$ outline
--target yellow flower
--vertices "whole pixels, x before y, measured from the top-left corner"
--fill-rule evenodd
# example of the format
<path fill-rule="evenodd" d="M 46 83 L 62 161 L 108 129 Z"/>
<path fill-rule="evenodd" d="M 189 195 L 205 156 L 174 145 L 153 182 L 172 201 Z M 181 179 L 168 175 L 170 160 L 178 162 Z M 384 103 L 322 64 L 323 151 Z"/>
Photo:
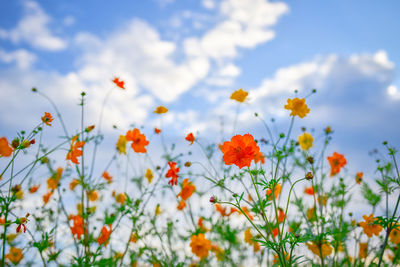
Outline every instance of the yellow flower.
<path fill-rule="evenodd" d="M 114 258 L 118 260 L 118 259 L 122 259 L 124 255 L 124 253 L 120 252 L 116 252 L 114 256 Z"/>
<path fill-rule="evenodd" d="M 298 137 L 298 141 L 302 150 L 308 150 L 309 148 L 313 147 L 313 143 L 314 139 L 311 134 L 307 133 L 304 133 Z"/>
<path fill-rule="evenodd" d="M 118 150 L 119 154 L 125 154 L 126 156 L 126 147 L 127 141 L 125 135 L 120 135 L 118 140 L 116 144 L 117 152 Z"/>
<path fill-rule="evenodd" d="M 244 238 L 245 242 L 249 244 L 250 245 L 254 244 L 253 243 L 253 236 L 251 232 L 251 230 L 249 227 L 244 233 Z"/>
<path fill-rule="evenodd" d="M 360 258 L 365 258 L 367 257 L 368 249 L 368 243 L 360 243 L 359 259 Z"/>
<path fill-rule="evenodd" d="M 209 250 L 211 250 L 211 241 L 205 238 L 204 234 L 201 234 L 201 233 L 197 235 L 193 235 L 191 238 L 191 242 L 190 245 L 192 249 L 192 252 L 201 259 L 208 257 L 209 253 Z"/>
<path fill-rule="evenodd" d="M 377 218 L 374 218 L 372 213 L 368 216 L 364 215 L 363 217 L 365 221 L 364 222 L 360 222 L 359 225 L 364 229 L 364 233 L 369 237 L 371 238 L 373 234 L 374 235 L 379 236 L 379 234 L 382 230 L 383 229 L 382 226 L 373 223 L 377 221 Z"/>
<path fill-rule="evenodd" d="M 290 116 L 298 116 L 301 118 L 305 117 L 309 112 L 310 110 L 306 104 L 305 102 L 305 98 L 299 99 L 300 98 L 296 98 L 292 99 L 288 99 L 287 101 L 287 105 L 284 106 L 285 109 L 291 110 Z"/>
<path fill-rule="evenodd" d="M 235 91 L 231 94 L 230 99 L 232 99 L 239 102 L 243 103 L 246 99 L 248 95 L 248 92 L 245 91 L 241 89 L 239 89 Z"/>
<path fill-rule="evenodd" d="M 19 200 L 23 199 L 24 196 L 24 192 L 22 190 L 18 190 L 20 191 L 16 192 L 16 194 L 15 194 L 17 199 L 21 199 Z"/>
<path fill-rule="evenodd" d="M 120 203 L 122 206 L 125 202 L 126 198 L 127 198 L 125 193 L 121 193 L 115 196 L 115 198 L 116 202 Z"/>
<path fill-rule="evenodd" d="M 155 211 L 156 216 L 160 215 L 162 212 L 162 211 L 159 204 L 157 204 Z"/>
<path fill-rule="evenodd" d="M 154 176 L 151 169 L 147 169 L 145 175 L 145 177 L 148 181 L 148 183 L 151 183 L 154 177 Z"/>
<path fill-rule="evenodd" d="M 154 113 L 158 114 L 162 114 L 168 112 L 168 109 L 166 107 L 162 106 L 158 106 L 154 111 Z"/>
<path fill-rule="evenodd" d="M 314 241 L 310 243 L 306 243 L 307 247 L 316 255 L 320 257 L 324 258 L 329 255 L 333 252 L 333 249 L 330 243 L 329 243 L 325 240 L 321 240 L 323 241 Z"/>
<path fill-rule="evenodd" d="M 22 249 L 14 247 L 11 247 L 8 254 L 5 255 L 5 258 L 12 262 L 13 264 L 17 265 L 23 258 L 24 257 L 22 253 Z"/>

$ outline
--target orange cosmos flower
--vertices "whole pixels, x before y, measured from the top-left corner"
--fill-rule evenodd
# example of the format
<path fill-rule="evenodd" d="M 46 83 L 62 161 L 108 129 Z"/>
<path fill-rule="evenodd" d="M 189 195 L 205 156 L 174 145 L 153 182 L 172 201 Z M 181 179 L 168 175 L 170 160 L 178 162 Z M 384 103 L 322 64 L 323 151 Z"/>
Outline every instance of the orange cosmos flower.
<path fill-rule="evenodd" d="M 399 244 L 400 242 L 400 225 L 397 223 L 391 231 L 389 236 L 390 240 L 393 244 Z"/>
<path fill-rule="evenodd" d="M 251 230 L 249 227 L 244 233 L 244 241 L 250 245 L 252 245 L 254 241 L 253 240 L 253 236 L 251 232 Z"/>
<path fill-rule="evenodd" d="M 83 218 L 79 215 L 70 215 L 69 218 L 69 220 L 73 220 L 73 226 L 70 227 L 71 231 L 74 237 L 76 234 L 77 239 L 80 240 L 81 236 L 82 235 L 83 235 L 85 230 L 84 227 L 84 222 Z"/>
<path fill-rule="evenodd" d="M 132 233 L 132 235 L 130 237 L 130 242 L 135 243 L 138 241 L 139 237 L 137 233 Z"/>
<path fill-rule="evenodd" d="M 0 156 L 4 157 L 8 157 L 12 155 L 13 150 L 9 145 L 8 141 L 6 137 L 1 137 L 0 140 Z"/>
<path fill-rule="evenodd" d="M 254 242 L 253 246 L 253 250 L 255 253 L 259 251 L 260 249 L 261 248 L 259 243 L 258 242 Z"/>
<path fill-rule="evenodd" d="M 5 255 L 5 258 L 12 262 L 13 264 L 17 265 L 24 257 L 23 252 L 22 254 L 22 249 L 14 247 L 11 247 L 8 254 Z"/>
<path fill-rule="evenodd" d="M 115 79 L 114 77 L 113 83 L 117 86 L 122 89 L 125 89 L 124 85 L 124 81 L 120 80 L 119 79 L 117 76 Z"/>
<path fill-rule="evenodd" d="M 40 187 L 40 185 L 34 185 L 36 186 L 32 186 L 29 188 L 29 192 L 32 194 L 36 192 L 37 192 L 37 191 Z"/>
<path fill-rule="evenodd" d="M 49 201 L 53 193 L 53 191 L 51 191 L 47 192 L 44 196 L 43 194 L 43 200 L 45 206 Z"/>
<path fill-rule="evenodd" d="M 230 165 L 234 164 L 240 168 L 249 167 L 251 163 L 254 159 L 256 154 L 258 154 L 260 150 L 252 135 L 248 134 L 243 135 L 236 135 L 231 138 L 231 141 L 226 141 L 222 146 L 221 150 L 223 154 L 223 158 L 226 165 Z"/>
<path fill-rule="evenodd" d="M 310 243 L 306 243 L 307 247 L 316 255 L 320 257 L 324 258 L 329 255 L 332 254 L 333 250 L 333 249 L 330 243 L 329 243 L 325 240 L 321 240 L 323 241 L 314 241 Z"/>
<path fill-rule="evenodd" d="M 306 104 L 305 102 L 305 98 L 299 99 L 300 98 L 296 98 L 292 99 L 287 99 L 287 105 L 284 106 L 284 108 L 291 111 L 290 115 L 293 116 L 299 116 L 300 118 L 304 118 L 309 112 L 310 110 Z"/>
<path fill-rule="evenodd" d="M 118 140 L 116 144 L 117 152 L 118 150 L 119 154 L 125 154 L 126 156 L 126 146 L 127 140 L 125 136 L 126 135 L 120 135 Z"/>
<path fill-rule="evenodd" d="M 211 247 L 211 251 L 214 252 L 217 259 L 217 261 L 222 261 L 224 258 L 224 250 L 220 247 L 218 245 L 212 244 Z"/>
<path fill-rule="evenodd" d="M 186 140 L 192 145 L 195 140 L 195 138 L 193 134 L 194 133 L 190 133 L 185 137 L 185 141 Z"/>
<path fill-rule="evenodd" d="M 181 200 L 178 205 L 177 208 L 179 210 L 183 210 L 186 206 L 186 204 L 184 200 Z"/>
<path fill-rule="evenodd" d="M 101 230 L 101 233 L 97 240 L 97 242 L 100 246 L 101 245 L 104 243 L 105 248 L 106 247 L 109 241 L 110 234 L 112 233 L 112 226 L 110 223 L 109 228 L 108 230 L 106 227 L 107 226 L 103 226 Z"/>
<path fill-rule="evenodd" d="M 273 236 L 276 237 L 279 233 L 279 229 L 278 228 L 274 228 L 272 231 Z"/>
<path fill-rule="evenodd" d="M 126 140 L 131 141 L 132 141 L 131 146 L 133 150 L 137 153 L 146 153 L 147 151 L 145 147 L 146 146 L 149 144 L 149 141 L 147 140 L 145 135 L 141 133 L 139 129 L 135 128 L 136 129 L 130 130 L 126 133 Z"/>
<path fill-rule="evenodd" d="M 122 205 L 125 203 L 126 199 L 127 198 L 125 193 L 121 193 L 115 196 L 115 198 L 116 202 L 120 203 Z"/>
<path fill-rule="evenodd" d="M 241 89 L 239 89 L 235 91 L 231 94 L 230 99 L 234 100 L 238 102 L 243 103 L 246 99 L 248 95 L 248 92 L 247 92 L 240 88 Z"/>
<path fill-rule="evenodd" d="M 51 126 L 51 122 L 53 121 L 53 118 L 51 114 L 47 112 L 46 111 L 43 117 L 41 117 L 42 122 L 49 126 Z"/>
<path fill-rule="evenodd" d="M 102 175 L 103 178 L 109 183 L 111 183 L 113 178 L 108 172 L 109 171 L 104 171 Z"/>
<path fill-rule="evenodd" d="M 359 258 L 363 259 L 367 257 L 368 253 L 368 243 L 360 243 Z"/>
<path fill-rule="evenodd" d="M 379 236 L 379 233 L 382 231 L 383 227 L 377 224 L 373 224 L 379 219 L 375 218 L 374 218 L 373 214 L 371 214 L 368 216 L 364 215 L 363 217 L 365 221 L 364 222 L 360 222 L 359 225 L 364 229 L 364 233 L 369 237 L 371 238 L 373 234 L 374 235 Z"/>
<path fill-rule="evenodd" d="M 272 193 L 271 189 L 267 189 L 266 194 L 269 200 L 272 200 L 273 195 L 275 196 L 275 198 L 276 200 L 279 196 L 281 192 L 282 186 L 281 184 L 275 184 L 274 190 L 274 194 L 272 194 Z"/>
<path fill-rule="evenodd" d="M 78 139 L 78 135 L 77 135 L 73 137 L 72 140 L 69 152 L 67 153 L 66 160 L 72 160 L 70 161 L 76 164 L 79 164 L 77 157 L 83 156 L 82 155 L 82 150 L 79 150 L 79 148 L 81 148 L 84 146 L 85 142 L 83 141 L 77 141 Z"/>
<path fill-rule="evenodd" d="M 343 155 L 336 152 L 335 152 L 329 157 L 327 157 L 328 160 L 331 167 L 331 171 L 330 176 L 333 176 L 339 173 L 342 167 L 344 167 L 347 163 L 346 159 L 345 158 Z"/>
<path fill-rule="evenodd" d="M 261 152 L 260 152 L 256 154 L 254 158 L 255 163 L 261 162 L 261 164 L 264 164 L 265 162 L 265 155 Z"/>
<path fill-rule="evenodd" d="M 93 202 L 98 200 L 98 192 L 96 190 L 92 190 L 88 192 L 88 196 L 89 200 Z"/>
<path fill-rule="evenodd" d="M 278 208 L 278 221 L 279 223 L 283 222 L 283 221 L 285 218 L 285 214 L 282 208 Z"/>
<path fill-rule="evenodd" d="M 154 131 L 156 134 L 160 134 L 162 130 L 158 128 L 154 128 Z"/>
<path fill-rule="evenodd" d="M 18 225 L 16 229 L 16 233 L 19 233 L 21 230 L 22 227 L 23 229 L 24 234 L 26 231 L 26 226 L 25 224 L 27 223 L 29 215 L 31 214 L 27 213 L 25 217 L 18 218 L 16 221 L 16 222 Z"/>
<path fill-rule="evenodd" d="M 177 162 L 168 162 L 168 164 L 170 168 L 166 174 L 165 177 L 167 178 L 171 178 L 171 180 L 167 183 L 170 184 L 171 186 L 176 185 L 177 185 L 177 181 L 179 176 L 178 174 L 179 170 L 179 167 L 176 167 Z"/>
<path fill-rule="evenodd" d="M 163 106 L 158 106 L 154 111 L 154 113 L 158 114 L 162 114 L 168 112 L 168 108 L 167 108 Z"/>
<path fill-rule="evenodd" d="M 211 249 L 211 241 L 205 238 L 204 234 L 201 233 L 197 235 L 193 235 L 191 238 L 191 242 L 190 245 L 192 249 L 192 252 L 201 259 L 208 257 L 209 253 L 209 252 Z"/>
<path fill-rule="evenodd" d="M 182 185 L 182 189 L 181 192 L 176 196 L 179 197 L 179 195 L 182 199 L 183 200 L 187 200 L 193 193 L 196 189 L 196 188 L 192 183 L 191 181 L 190 183 L 188 178 L 185 178 Z"/>
<path fill-rule="evenodd" d="M 308 187 L 306 187 L 304 191 L 305 194 L 309 195 L 313 195 L 314 194 L 314 190 L 312 186 Z"/>
<path fill-rule="evenodd" d="M 77 179 L 73 179 L 70 184 L 69 186 L 70 190 L 74 190 L 76 186 L 80 184 L 80 181 Z"/>
<path fill-rule="evenodd" d="M 149 184 L 151 183 L 154 177 L 153 173 L 151 169 L 147 169 L 145 175 L 144 175 L 147 180 Z"/>
<path fill-rule="evenodd" d="M 231 215 L 233 213 L 237 211 L 237 209 L 231 207 L 230 211 L 228 214 L 227 209 L 226 207 L 222 207 L 220 204 L 216 203 L 215 206 L 216 210 L 220 213 L 220 215 L 224 217 L 227 216 L 227 217 Z"/>
<path fill-rule="evenodd" d="M 356 182 L 357 184 L 361 184 L 361 183 L 363 179 L 363 174 L 364 176 L 363 172 L 360 172 L 356 173 Z"/>
<path fill-rule="evenodd" d="M 249 219 L 252 220 L 254 219 L 252 215 L 251 216 L 250 212 L 246 206 L 242 207 L 241 206 L 243 213 L 244 211 L 244 215 L 245 213 Z"/>

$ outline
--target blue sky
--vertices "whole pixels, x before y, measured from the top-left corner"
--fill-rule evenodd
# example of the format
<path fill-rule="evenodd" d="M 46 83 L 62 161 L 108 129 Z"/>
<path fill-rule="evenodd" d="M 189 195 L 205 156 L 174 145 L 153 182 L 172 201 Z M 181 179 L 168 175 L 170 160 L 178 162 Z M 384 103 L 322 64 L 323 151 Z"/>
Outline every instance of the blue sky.
<path fill-rule="evenodd" d="M 180 137 L 191 130 L 211 140 L 214 132 L 219 132 L 219 118 L 223 117 L 227 125 L 231 125 L 237 105 L 229 100 L 230 93 L 240 87 L 250 91 L 250 101 L 241 107 L 237 132 L 250 132 L 259 136 L 263 135 L 262 128 L 252 114 L 257 111 L 268 120 L 274 116 L 284 132 L 287 126 L 287 112 L 283 109 L 286 99 L 293 96 L 293 89 L 299 89 L 299 96 L 306 96 L 314 87 L 319 92 L 308 99 L 311 112 L 307 118 L 296 122 L 296 135 L 301 126 L 314 127 L 317 132 L 330 124 L 335 130 L 333 149 L 345 153 L 356 170 L 367 160 L 374 162 L 366 154 L 386 139 L 399 146 L 400 83 L 398 79 L 400 56 L 400 46 L 398 10 L 400 5 L 398 1 L 334 1 L 203 0 L 101 1 L 0 1 L 0 95 L 3 100 L 0 109 L 0 133 L 11 138 L 18 129 L 32 127 L 44 112 L 52 108 L 42 99 L 32 96 L 29 88 L 36 86 L 55 100 L 66 113 L 66 120 L 78 129 L 77 118 L 79 93 L 84 89 L 88 94 L 88 123 L 97 121 L 102 99 L 112 85 L 111 80 L 115 75 L 126 81 L 126 92 L 114 92 L 106 107 L 104 130 L 111 131 L 113 123 L 126 130 L 131 123 L 144 124 L 150 128 L 159 124 L 159 119 L 151 112 L 157 105 L 165 105 L 171 110 L 163 119 L 163 125 L 170 135 Z"/>

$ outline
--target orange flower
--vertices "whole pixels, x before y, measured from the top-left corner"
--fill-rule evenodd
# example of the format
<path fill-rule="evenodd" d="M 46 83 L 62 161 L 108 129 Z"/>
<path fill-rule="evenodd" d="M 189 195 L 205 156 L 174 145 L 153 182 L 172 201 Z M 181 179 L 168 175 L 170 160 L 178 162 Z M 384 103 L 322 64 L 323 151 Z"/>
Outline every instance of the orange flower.
<path fill-rule="evenodd" d="M 391 231 L 389 236 L 390 240 L 393 244 L 399 244 L 400 242 L 400 225 L 397 223 Z"/>
<path fill-rule="evenodd" d="M 179 170 L 179 167 L 176 167 L 177 162 L 168 162 L 168 164 L 170 168 L 166 174 L 165 177 L 167 178 L 171 178 L 171 180 L 167 183 L 170 184 L 171 186 L 176 185 L 177 185 L 177 181 L 179 176 L 178 174 Z"/>
<path fill-rule="evenodd" d="M 117 152 L 118 150 L 119 154 L 125 154 L 126 156 L 126 146 L 127 140 L 125 136 L 124 135 L 120 135 L 118 140 L 116 144 Z"/>
<path fill-rule="evenodd" d="M 210 230 L 204 226 L 203 221 L 203 217 L 201 217 L 198 219 L 198 223 L 197 223 L 199 227 L 202 232 L 207 232 Z"/>
<path fill-rule="evenodd" d="M 69 218 L 69 220 L 73 220 L 73 226 L 70 227 L 71 231 L 74 237 L 76 234 L 77 239 L 80 240 L 81 236 L 82 235 L 83 235 L 85 230 L 84 227 L 84 222 L 83 218 L 79 215 L 70 215 Z"/>
<path fill-rule="evenodd" d="M 166 107 L 162 106 L 158 106 L 154 111 L 154 113 L 158 114 L 162 114 L 168 112 L 168 109 Z"/>
<path fill-rule="evenodd" d="M 88 192 L 88 196 L 89 200 L 93 202 L 98 200 L 98 192 L 96 190 L 92 190 Z"/>
<path fill-rule="evenodd" d="M 248 92 L 247 92 L 240 88 L 241 89 L 239 89 L 235 91 L 231 94 L 230 99 L 234 100 L 238 102 L 243 103 L 246 99 L 248 95 Z"/>
<path fill-rule="evenodd" d="M 356 182 L 357 184 L 361 184 L 361 183 L 363 179 L 363 172 L 360 172 L 356 173 Z"/>
<path fill-rule="evenodd" d="M 141 133 L 139 129 L 135 128 L 136 129 L 130 130 L 126 133 L 126 140 L 131 141 L 132 141 L 131 148 L 137 153 L 146 153 L 147 151 L 145 147 L 146 146 L 149 144 L 149 141 L 147 140 L 145 135 Z"/>
<path fill-rule="evenodd" d="M 80 184 L 80 181 L 77 179 L 73 179 L 70 184 L 70 186 L 69 184 L 70 190 L 74 190 L 76 186 Z"/>
<path fill-rule="evenodd" d="M 180 196 L 184 201 L 188 199 L 193 193 L 196 189 L 196 188 L 191 182 L 190 183 L 188 178 L 185 178 L 182 185 L 182 189 L 180 193 L 178 193 L 177 197 L 179 197 Z"/>
<path fill-rule="evenodd" d="M 120 80 L 119 79 L 117 76 L 115 79 L 114 77 L 113 83 L 117 86 L 122 89 L 125 89 L 124 85 L 124 81 Z"/>
<path fill-rule="evenodd" d="M 360 243 L 359 257 L 358 255 L 358 257 L 362 259 L 366 258 L 368 254 L 368 243 Z"/>
<path fill-rule="evenodd" d="M 306 243 L 307 247 L 316 255 L 320 257 L 324 258 L 329 255 L 332 254 L 333 250 L 333 249 L 330 243 L 329 243 L 325 240 L 321 240 L 323 241 L 314 241 L 310 243 Z"/>
<path fill-rule="evenodd" d="M 276 237 L 279 233 L 279 229 L 278 228 L 274 228 L 272 231 L 273 236 Z"/>
<path fill-rule="evenodd" d="M 151 169 L 147 169 L 145 175 L 144 175 L 147 180 L 149 184 L 151 183 L 154 177 L 153 173 Z"/>
<path fill-rule="evenodd" d="M 49 191 L 49 192 L 44 195 L 43 196 L 43 200 L 45 206 L 49 201 L 53 193 L 53 191 Z"/>
<path fill-rule="evenodd" d="M 306 104 L 305 102 L 305 98 L 299 99 L 300 98 L 296 98 L 292 99 L 287 99 L 287 105 L 284 106 L 284 108 L 291 111 L 290 115 L 293 116 L 299 116 L 300 118 L 304 118 L 309 112 L 310 110 Z"/>
<path fill-rule="evenodd" d="M 107 226 L 103 226 L 101 230 L 101 233 L 97 240 L 97 242 L 100 246 L 101 245 L 104 243 L 105 248 L 106 247 L 109 241 L 110 234 L 112 233 L 112 226 L 110 223 L 109 228 L 108 230 L 106 227 Z"/>
<path fill-rule="evenodd" d="M 255 155 L 254 159 L 255 163 L 261 162 L 261 164 L 265 164 L 265 155 L 261 152 L 260 152 L 256 154 Z"/>
<path fill-rule="evenodd" d="M 17 265 L 24 257 L 23 252 L 22 254 L 22 249 L 14 247 L 11 247 L 8 254 L 5 255 L 5 258 L 12 262 L 13 264 Z"/>
<path fill-rule="evenodd" d="M 0 140 L 0 156 L 4 157 L 8 157 L 12 155 L 13 150 L 9 145 L 8 141 L 6 137 L 1 137 Z"/>
<path fill-rule="evenodd" d="M 36 192 L 40 187 L 40 185 L 34 185 L 36 186 L 32 186 L 29 188 L 29 192 L 32 194 Z"/>
<path fill-rule="evenodd" d="M 369 237 L 371 238 L 373 234 L 374 235 L 379 236 L 379 233 L 382 231 L 383 227 L 377 224 L 373 224 L 379 219 L 373 217 L 373 213 L 368 216 L 364 215 L 363 217 L 365 221 L 364 222 L 360 222 L 359 225 L 364 229 L 364 233 Z"/>
<path fill-rule="evenodd" d="M 252 236 L 251 230 L 249 227 L 244 233 L 244 241 L 250 245 L 252 245 L 254 243 L 253 238 L 253 234 Z"/>
<path fill-rule="evenodd" d="M 192 252 L 201 259 L 208 257 L 209 253 L 209 252 L 211 249 L 211 241 L 205 238 L 204 234 L 201 233 L 197 235 L 194 235 L 191 237 L 191 241 L 190 245 L 192 249 Z"/>
<path fill-rule="evenodd" d="M 272 193 L 271 189 L 267 189 L 266 194 L 269 200 L 272 200 L 273 195 L 275 196 L 275 198 L 276 200 L 279 196 L 281 192 L 282 186 L 281 184 L 276 184 L 274 188 L 274 194 L 272 194 Z"/>
<path fill-rule="evenodd" d="M 162 130 L 158 128 L 154 128 L 154 132 L 157 134 L 161 133 Z"/>
<path fill-rule="evenodd" d="M 115 198 L 116 202 L 120 203 L 122 205 L 125 203 L 126 199 L 127 198 L 125 193 L 121 193 L 115 196 Z"/>
<path fill-rule="evenodd" d="M 181 200 L 178 205 L 177 208 L 179 210 L 183 210 L 186 206 L 186 204 L 184 200 Z"/>
<path fill-rule="evenodd" d="M 135 243 L 138 241 L 139 237 L 137 233 L 132 233 L 132 235 L 130 237 L 130 242 Z"/>
<path fill-rule="evenodd" d="M 314 190 L 312 186 L 308 187 L 306 187 L 304 191 L 305 194 L 313 196 L 312 195 L 314 194 Z"/>
<path fill-rule="evenodd" d="M 194 133 L 190 133 L 185 137 L 185 141 L 186 140 L 192 145 L 195 140 L 195 138 L 193 134 Z"/>
<path fill-rule="evenodd" d="M 253 250 L 255 253 L 259 251 L 260 249 L 260 244 L 258 242 L 254 242 L 253 246 Z"/>
<path fill-rule="evenodd" d="M 221 214 L 221 216 L 225 217 L 226 216 L 228 217 L 229 216 L 233 213 L 237 211 L 235 208 L 231 208 L 229 213 L 228 214 L 227 209 L 226 207 L 222 207 L 220 204 L 216 203 L 215 206 L 216 210 Z"/>
<path fill-rule="evenodd" d="M 83 156 L 82 155 L 82 150 L 79 150 L 79 148 L 81 148 L 84 146 L 85 142 L 83 141 L 77 141 L 78 139 L 78 135 L 77 135 L 73 137 L 72 140 L 69 152 L 67 153 L 66 160 L 72 160 L 70 161 L 76 164 L 79 164 L 77 157 Z"/>
<path fill-rule="evenodd" d="M 315 213 L 315 207 L 311 207 L 313 208 L 309 208 L 307 211 L 306 216 L 307 214 L 307 219 L 311 221 L 312 220 L 313 220 L 316 214 Z"/>
<path fill-rule="evenodd" d="M 278 208 L 278 222 L 283 222 L 283 221 L 285 218 L 285 214 L 282 208 Z"/>
<path fill-rule="evenodd" d="M 59 182 L 62 176 L 63 170 L 63 168 L 62 167 L 58 167 L 56 171 L 56 173 L 55 171 L 49 179 L 48 177 L 47 184 L 49 189 L 54 190 L 58 187 Z"/>
<path fill-rule="evenodd" d="M 244 213 L 245 214 L 246 214 L 249 219 L 252 220 L 253 220 L 253 217 L 250 213 L 250 212 L 246 206 L 242 207 L 241 207 Z"/>
<path fill-rule="evenodd" d="M 331 171 L 330 176 L 333 176 L 339 173 L 341 169 L 341 168 L 345 166 L 347 162 L 344 156 L 343 155 L 336 152 L 335 152 L 331 155 L 333 156 L 327 157 L 327 158 L 331 167 Z"/>
<path fill-rule="evenodd" d="M 222 261 L 224 258 L 224 253 L 225 253 L 223 249 L 217 245 L 213 244 L 211 246 L 211 251 L 214 252 L 217 259 L 217 261 Z"/>
<path fill-rule="evenodd" d="M 234 164 L 241 168 L 245 167 L 249 167 L 251 163 L 259 152 L 259 148 L 252 135 L 248 134 L 243 135 L 236 135 L 231 138 L 231 141 L 226 141 L 222 146 L 221 150 L 223 154 L 223 158 L 226 165 L 230 165 Z"/>
<path fill-rule="evenodd" d="M 113 178 L 108 172 L 109 171 L 104 171 L 102 175 L 103 178 L 109 183 L 111 183 Z"/>
<path fill-rule="evenodd" d="M 53 118 L 51 114 L 47 112 L 46 111 L 43 117 L 41 117 L 42 122 L 49 126 L 51 126 L 51 122 L 53 121 Z"/>

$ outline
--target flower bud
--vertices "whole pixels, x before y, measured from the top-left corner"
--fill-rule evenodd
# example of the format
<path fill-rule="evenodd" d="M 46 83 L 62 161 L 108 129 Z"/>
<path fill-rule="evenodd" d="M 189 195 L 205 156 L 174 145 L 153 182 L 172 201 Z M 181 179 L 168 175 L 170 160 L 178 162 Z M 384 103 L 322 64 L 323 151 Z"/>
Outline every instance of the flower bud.
<path fill-rule="evenodd" d="M 191 166 L 191 162 L 187 161 L 188 162 L 185 162 L 184 166 L 186 167 L 190 167 Z"/>
<path fill-rule="evenodd" d="M 307 157 L 307 161 L 311 164 L 315 163 L 314 162 L 314 158 L 312 156 L 308 156 L 310 157 Z"/>
<path fill-rule="evenodd" d="M 312 180 L 313 178 L 313 174 L 310 172 L 308 172 L 305 176 L 306 179 L 308 180 Z"/>
<path fill-rule="evenodd" d="M 216 203 L 217 201 L 215 196 L 211 196 L 209 201 L 212 203 Z"/>

